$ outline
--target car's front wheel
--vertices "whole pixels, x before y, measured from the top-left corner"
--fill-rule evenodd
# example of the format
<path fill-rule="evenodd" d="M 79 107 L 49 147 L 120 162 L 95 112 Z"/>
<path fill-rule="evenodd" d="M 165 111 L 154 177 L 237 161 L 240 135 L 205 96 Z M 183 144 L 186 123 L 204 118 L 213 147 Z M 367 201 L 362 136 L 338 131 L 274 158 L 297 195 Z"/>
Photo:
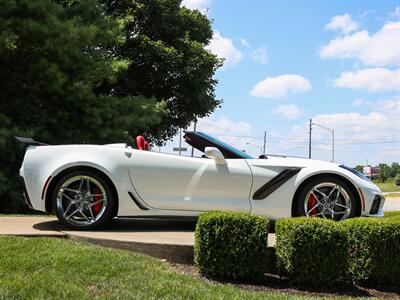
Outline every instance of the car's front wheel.
<path fill-rule="evenodd" d="M 56 215 L 60 221 L 69 227 L 82 230 L 94 228 L 102 224 L 110 219 L 112 215 L 114 200 L 112 190 L 110 184 L 103 177 L 96 173 L 91 171 L 82 170 L 69 173 L 62 177 L 58 182 L 53 192 L 53 205 Z"/>
<path fill-rule="evenodd" d="M 333 176 L 325 176 L 309 181 L 302 189 L 295 200 L 295 212 L 296 216 L 319 217 L 339 221 L 350 218 L 355 217 L 357 209 L 357 202 L 351 189 L 347 183 Z"/>

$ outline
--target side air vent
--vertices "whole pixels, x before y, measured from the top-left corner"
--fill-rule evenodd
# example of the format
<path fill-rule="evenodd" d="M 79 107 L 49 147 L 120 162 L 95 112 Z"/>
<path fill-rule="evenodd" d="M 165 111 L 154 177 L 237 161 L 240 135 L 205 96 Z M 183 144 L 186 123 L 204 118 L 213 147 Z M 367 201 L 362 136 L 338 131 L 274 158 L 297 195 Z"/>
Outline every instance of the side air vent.
<path fill-rule="evenodd" d="M 302 168 L 290 168 L 284 170 L 265 184 L 259 189 L 254 193 L 253 198 L 255 200 L 263 200 L 276 190 L 292 177 L 298 173 L 301 169 Z"/>

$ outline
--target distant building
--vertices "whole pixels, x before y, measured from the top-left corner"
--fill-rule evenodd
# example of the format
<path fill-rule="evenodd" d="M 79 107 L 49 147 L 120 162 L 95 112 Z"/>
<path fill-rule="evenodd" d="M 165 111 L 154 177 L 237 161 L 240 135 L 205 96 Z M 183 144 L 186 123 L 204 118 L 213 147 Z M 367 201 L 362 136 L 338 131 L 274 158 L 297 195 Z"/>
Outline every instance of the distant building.
<path fill-rule="evenodd" d="M 369 165 L 363 167 L 363 174 L 369 178 L 375 178 L 379 177 L 380 173 L 380 168 L 378 167 L 373 167 Z"/>

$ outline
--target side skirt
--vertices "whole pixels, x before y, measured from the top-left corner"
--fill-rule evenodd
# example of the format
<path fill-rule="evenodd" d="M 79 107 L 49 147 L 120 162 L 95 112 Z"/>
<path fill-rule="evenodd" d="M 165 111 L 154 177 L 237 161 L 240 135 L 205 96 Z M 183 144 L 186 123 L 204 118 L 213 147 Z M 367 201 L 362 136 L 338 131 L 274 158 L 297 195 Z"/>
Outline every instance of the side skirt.
<path fill-rule="evenodd" d="M 133 200 L 137 207 L 141 209 L 142 210 L 149 210 L 149 208 L 143 204 L 137 199 L 136 198 L 130 191 L 128 193 L 131 199 Z"/>

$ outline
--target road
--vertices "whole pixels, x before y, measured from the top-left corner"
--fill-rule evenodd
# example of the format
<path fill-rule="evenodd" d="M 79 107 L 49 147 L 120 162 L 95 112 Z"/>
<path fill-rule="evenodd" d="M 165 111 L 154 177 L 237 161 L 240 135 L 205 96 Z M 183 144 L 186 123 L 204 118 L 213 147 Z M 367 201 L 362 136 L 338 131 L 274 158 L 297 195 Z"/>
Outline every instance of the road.
<path fill-rule="evenodd" d="M 396 198 L 398 197 L 394 198 L 386 198 L 386 200 L 383 209 L 385 211 L 400 211 L 400 198 Z"/>

